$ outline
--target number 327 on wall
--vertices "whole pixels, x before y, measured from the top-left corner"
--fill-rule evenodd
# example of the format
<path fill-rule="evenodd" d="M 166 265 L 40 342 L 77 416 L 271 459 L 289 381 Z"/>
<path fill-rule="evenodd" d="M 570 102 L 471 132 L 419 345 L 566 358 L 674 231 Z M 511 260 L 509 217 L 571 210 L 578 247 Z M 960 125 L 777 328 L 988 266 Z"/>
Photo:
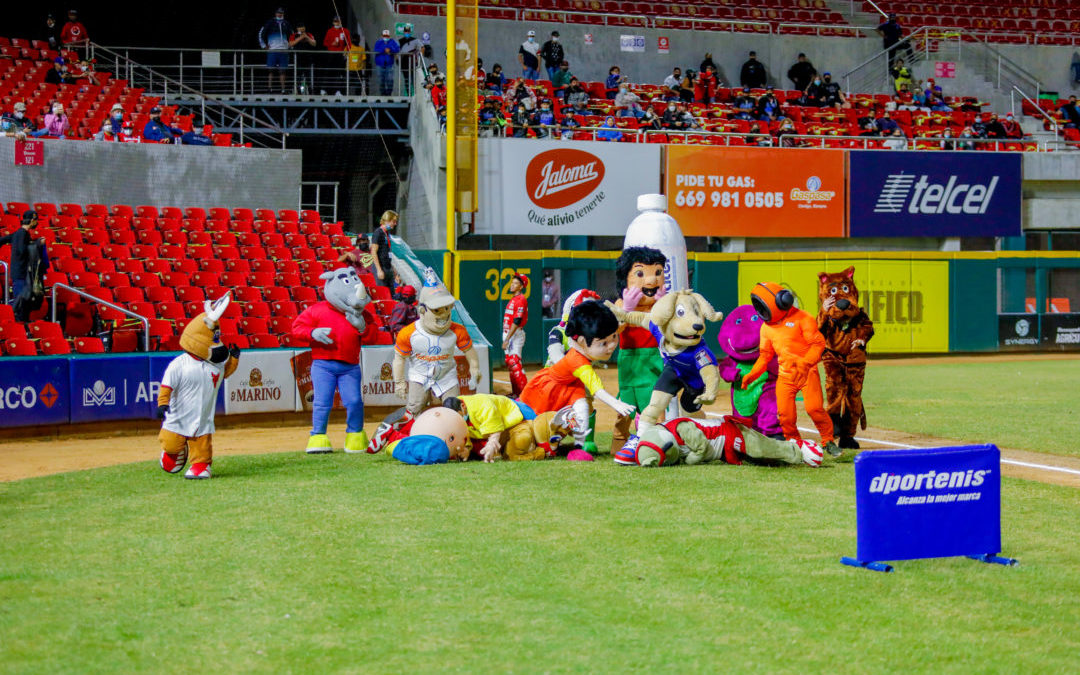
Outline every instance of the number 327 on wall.
<path fill-rule="evenodd" d="M 504 300 L 508 300 L 513 297 L 509 289 L 511 281 L 515 274 L 523 274 L 528 277 L 531 272 L 531 268 L 505 268 L 501 269 L 491 268 L 486 271 L 484 276 L 486 281 L 490 283 L 490 288 L 485 290 L 485 298 L 490 301 Z M 531 290 L 531 285 L 525 289 L 525 296 L 529 297 Z M 500 282 L 502 285 L 500 291 Z"/>

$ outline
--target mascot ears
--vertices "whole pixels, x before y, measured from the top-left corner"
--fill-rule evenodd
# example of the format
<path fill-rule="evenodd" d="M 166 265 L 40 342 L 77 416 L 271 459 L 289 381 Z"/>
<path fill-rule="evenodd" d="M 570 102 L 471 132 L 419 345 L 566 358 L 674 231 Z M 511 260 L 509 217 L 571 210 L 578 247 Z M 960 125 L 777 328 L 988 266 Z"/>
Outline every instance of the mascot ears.
<path fill-rule="evenodd" d="M 206 300 L 204 302 L 204 311 L 206 315 L 204 321 L 209 329 L 214 330 L 216 325 L 226 310 L 231 300 L 231 290 L 225 294 L 225 295 L 213 302 Z"/>

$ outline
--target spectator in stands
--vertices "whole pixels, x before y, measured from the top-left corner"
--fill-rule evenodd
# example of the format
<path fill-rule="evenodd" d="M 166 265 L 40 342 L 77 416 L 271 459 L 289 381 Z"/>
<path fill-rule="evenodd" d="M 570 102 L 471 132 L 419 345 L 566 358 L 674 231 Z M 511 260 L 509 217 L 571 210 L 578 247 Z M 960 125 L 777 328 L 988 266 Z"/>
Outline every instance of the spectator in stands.
<path fill-rule="evenodd" d="M 322 44 L 325 49 L 330 52 L 346 52 L 352 47 L 352 37 L 350 31 L 343 26 L 340 16 L 333 17 L 331 28 L 327 30 Z"/>
<path fill-rule="evenodd" d="M 822 78 L 816 76 L 806 90 L 802 98 L 802 105 L 810 107 L 822 107 L 825 105 L 826 91 Z"/>
<path fill-rule="evenodd" d="M 696 72 L 692 69 L 687 69 L 680 84 L 680 100 L 686 102 L 692 102 L 694 99 L 694 87 Z"/>
<path fill-rule="evenodd" d="M 180 137 L 181 144 L 185 145 L 206 146 L 213 146 L 213 139 L 211 135 L 207 133 L 207 127 L 203 125 L 193 124 L 192 130 L 184 132 Z"/>
<path fill-rule="evenodd" d="M 400 65 L 402 73 L 402 81 L 405 86 L 404 95 L 408 96 L 412 95 L 410 84 L 412 80 L 412 74 L 416 65 L 416 59 L 422 46 L 421 41 L 413 35 L 413 27 L 411 23 L 406 23 L 403 29 L 403 36 L 398 39 L 400 59 Z M 478 61 L 478 66 L 483 63 Z"/>
<path fill-rule="evenodd" d="M 749 120 L 753 120 L 757 106 L 757 100 L 751 93 L 751 88 L 744 85 L 740 94 L 733 102 L 733 106 L 735 110 L 734 119 Z"/>
<path fill-rule="evenodd" d="M 894 89 L 898 92 L 902 85 L 908 84 L 910 88 L 912 81 L 912 72 L 905 64 L 903 58 L 898 58 L 894 63 L 890 69 L 890 73 L 894 81 Z"/>
<path fill-rule="evenodd" d="M 524 79 L 531 80 L 539 80 L 539 57 L 540 45 L 536 42 L 534 29 L 527 32 L 526 39 L 519 48 L 517 57 L 522 69 L 522 75 Z"/>
<path fill-rule="evenodd" d="M 873 136 L 878 134 L 878 125 L 873 108 L 872 107 L 867 110 L 866 115 L 858 119 L 857 123 L 859 128 L 859 136 Z"/>
<path fill-rule="evenodd" d="M 793 136 L 798 133 L 791 118 L 784 118 L 772 133 L 779 142 L 775 144 L 784 147 L 797 147 L 797 141 Z"/>
<path fill-rule="evenodd" d="M 507 81 L 506 77 L 503 73 L 501 64 L 495 63 L 492 68 L 491 72 L 486 76 L 485 81 L 487 91 L 492 94 L 501 97 L 503 96 Z"/>
<path fill-rule="evenodd" d="M 974 137 L 984 139 L 989 137 L 987 128 L 988 120 L 987 116 L 984 114 L 977 114 L 971 125 L 971 127 Z"/>
<path fill-rule="evenodd" d="M 746 145 L 750 145 L 762 147 L 772 147 L 772 138 L 768 133 L 767 128 L 763 130 L 760 123 L 756 122 L 751 125 L 750 134 L 746 136 L 745 141 Z"/>
<path fill-rule="evenodd" d="M 560 140 L 573 140 L 575 131 L 581 127 L 581 123 L 578 118 L 578 114 L 571 109 L 564 117 L 559 126 L 560 132 Z"/>
<path fill-rule="evenodd" d="M 381 215 L 380 226 L 376 229 L 371 238 L 371 252 L 374 257 L 375 273 L 379 285 L 386 286 L 393 294 L 394 288 L 394 280 L 391 253 L 392 244 L 391 236 L 398 223 L 398 214 L 392 210 L 387 210 Z"/>
<path fill-rule="evenodd" d="M 141 143 L 142 141 L 141 137 L 135 134 L 134 124 L 131 120 L 123 122 L 122 127 L 122 132 L 118 139 L 121 143 Z"/>
<path fill-rule="evenodd" d="M 114 142 L 117 140 L 117 136 L 113 128 L 110 120 L 105 120 L 102 124 L 101 129 L 93 136 L 93 140 L 97 141 Z"/>
<path fill-rule="evenodd" d="M 483 59 L 478 57 L 475 72 L 477 89 L 482 92 L 484 89 L 484 84 L 486 80 L 487 73 L 483 66 Z"/>
<path fill-rule="evenodd" d="M 44 127 L 30 134 L 35 137 L 49 136 L 64 139 L 67 133 L 70 129 L 70 122 L 62 103 L 58 102 L 54 102 L 50 113 L 46 114 L 44 118 Z"/>
<path fill-rule="evenodd" d="M 22 215 L 20 227 L 10 234 L 0 237 L 0 247 L 11 244 L 9 268 L 10 278 L 12 282 L 12 292 L 11 297 L 13 306 L 25 287 L 31 246 L 35 243 L 44 241 L 40 239 L 35 240 L 32 236 L 38 224 L 38 218 L 36 212 L 32 210 L 27 210 Z M 15 317 L 21 321 L 26 321 L 28 317 Z"/>
<path fill-rule="evenodd" d="M 514 138 L 526 138 L 528 135 L 528 128 L 531 123 L 531 117 L 524 104 L 518 103 L 512 117 L 511 121 Z"/>
<path fill-rule="evenodd" d="M 995 113 L 989 113 L 989 120 L 985 123 L 986 137 L 992 139 L 1005 139 L 1007 136 L 1004 126 Z"/>
<path fill-rule="evenodd" d="M 85 46 L 88 41 L 88 34 L 86 28 L 78 19 L 78 13 L 76 9 L 70 9 L 68 12 L 68 20 L 63 27 L 61 33 L 61 41 L 64 47 L 70 47 Z"/>
<path fill-rule="evenodd" d="M 26 135 L 35 131 L 35 126 L 32 120 L 26 114 L 26 106 L 25 102 L 19 101 L 14 103 L 12 111 L 10 115 L 4 115 L 5 118 L 10 120 L 12 133 L 18 137 L 25 138 Z"/>
<path fill-rule="evenodd" d="M 561 292 L 559 284 L 556 280 L 551 269 L 543 269 L 542 290 L 542 316 L 545 318 L 556 318 L 557 314 L 561 309 Z"/>
<path fill-rule="evenodd" d="M 360 233 L 354 239 L 354 248 L 341 254 L 336 262 L 347 264 L 355 270 L 358 275 L 373 274 L 374 258 L 370 250 L 370 240 L 366 234 Z"/>
<path fill-rule="evenodd" d="M 274 16 L 263 25 L 258 35 L 259 43 L 261 48 L 268 51 L 267 59 L 268 77 L 268 90 L 273 91 L 274 72 L 278 74 L 280 89 L 280 93 L 286 93 L 286 71 L 289 65 L 288 49 L 290 37 L 294 31 L 292 26 L 286 21 L 284 8 L 278 7 L 275 12 Z"/>
<path fill-rule="evenodd" d="M 755 113 L 758 120 L 769 122 L 779 119 L 783 117 L 780 103 L 774 92 L 774 87 L 767 87 L 767 93 L 758 99 Z"/>
<path fill-rule="evenodd" d="M 742 66 L 740 72 L 740 83 L 743 87 L 758 88 L 764 87 L 767 81 L 767 76 L 766 69 L 762 63 L 757 60 L 755 51 L 749 51 L 748 59 Z"/>
<path fill-rule="evenodd" d="M 564 98 L 566 94 L 566 90 L 574 76 L 570 71 L 568 61 L 563 60 L 552 76 L 551 80 L 555 96 L 559 98 Z"/>
<path fill-rule="evenodd" d="M 440 131 L 445 132 L 446 126 L 446 106 L 441 106 L 436 109 L 437 120 L 439 125 Z"/>
<path fill-rule="evenodd" d="M 554 111 L 552 110 L 550 101 L 545 99 L 541 101 L 539 109 L 533 113 L 530 123 L 535 129 L 537 138 L 548 138 L 551 134 L 551 129 L 557 126 L 557 122 Z"/>
<path fill-rule="evenodd" d="M 604 141 L 617 142 L 622 140 L 623 136 L 622 132 L 617 129 L 615 123 L 615 118 L 609 114 L 596 133 L 596 139 L 599 141 Z"/>
<path fill-rule="evenodd" d="M 501 99 L 494 97 L 488 97 L 480 111 L 478 117 L 479 124 L 485 136 L 502 136 L 501 130 L 506 124 L 506 120 L 498 106 Z"/>
<path fill-rule="evenodd" d="M 122 104 L 118 102 L 113 105 L 110 110 L 108 122 L 111 125 L 114 135 L 122 133 L 122 125 L 125 112 Z"/>
<path fill-rule="evenodd" d="M 829 72 L 823 73 L 823 87 L 824 91 L 823 106 L 837 109 L 837 110 L 850 107 L 842 91 L 840 84 L 833 81 Z"/>
<path fill-rule="evenodd" d="M 62 45 L 61 29 L 56 22 L 53 14 L 48 14 L 46 18 L 45 25 L 39 39 L 48 43 L 50 50 L 58 51 Z"/>
<path fill-rule="evenodd" d="M 893 150 L 907 150 L 907 139 L 902 129 L 898 126 L 887 134 L 886 140 L 883 141 L 883 146 L 888 149 Z"/>
<path fill-rule="evenodd" d="M 319 80 L 320 94 L 325 94 L 325 89 L 329 87 L 336 87 L 344 76 L 344 70 L 348 65 L 347 55 L 353 44 L 351 32 L 343 26 L 340 16 L 335 16 L 332 21 L 332 27 L 326 31 L 322 44 L 327 51 L 324 67 L 328 69 Z"/>
<path fill-rule="evenodd" d="M 434 85 L 435 79 L 440 77 L 445 80 L 445 74 L 439 71 L 437 64 L 433 63 L 429 63 L 427 74 L 422 85 L 425 88 L 429 88 Z"/>
<path fill-rule="evenodd" d="M 664 129 L 675 130 L 679 130 L 684 129 L 680 113 L 677 108 L 677 103 L 673 101 L 668 103 L 667 108 L 664 112 L 661 122 Z"/>
<path fill-rule="evenodd" d="M 298 21 L 294 32 L 289 36 L 289 48 L 300 53 L 297 54 L 297 70 L 299 74 L 300 82 L 294 84 L 300 94 L 311 94 L 315 86 L 315 73 L 311 70 L 316 64 L 315 53 L 310 53 L 318 49 L 318 44 L 314 36 L 306 30 L 305 22 Z"/>
<path fill-rule="evenodd" d="M 928 78 L 925 93 L 925 98 L 926 104 L 932 111 L 945 112 L 951 112 L 952 110 L 946 103 L 944 99 L 942 87 L 936 84 L 934 78 Z"/>
<path fill-rule="evenodd" d="M 711 66 L 714 72 L 717 72 L 717 67 L 714 61 L 710 52 L 706 52 L 702 61 L 700 62 L 698 72 L 704 72 Z"/>
<path fill-rule="evenodd" d="M 698 121 L 688 109 L 686 102 L 679 102 L 677 105 L 677 111 L 680 128 L 687 130 L 691 130 L 700 128 Z"/>
<path fill-rule="evenodd" d="M 433 105 L 437 109 L 446 106 L 447 102 L 447 90 L 443 78 L 440 76 L 435 78 L 435 80 L 430 89 L 430 93 Z"/>
<path fill-rule="evenodd" d="M 923 91 L 918 88 L 914 94 L 910 90 L 906 83 L 901 85 L 893 100 L 896 110 L 923 111 L 929 112 L 929 109 L 925 107 L 925 99 Z"/>
<path fill-rule="evenodd" d="M 651 106 L 647 106 L 644 111 L 643 115 L 639 119 L 639 129 L 650 131 L 657 131 L 662 129 L 663 127 L 662 119 L 657 115 Z"/>
<path fill-rule="evenodd" d="M 1021 139 L 1024 137 L 1024 133 L 1019 123 L 1014 118 L 1013 113 L 1007 113 L 1005 120 L 1001 122 L 1003 128 L 1005 133 L 1005 137 L 1011 139 Z"/>
<path fill-rule="evenodd" d="M 549 40 L 544 43 L 540 50 L 540 55 L 543 59 L 545 68 L 548 74 L 550 80 L 554 83 L 555 75 L 561 64 L 565 59 L 565 52 L 563 47 L 559 41 L 560 35 L 558 31 L 552 31 Z"/>
<path fill-rule="evenodd" d="M 576 77 L 572 77 L 565 96 L 566 103 L 572 106 L 574 113 L 582 115 L 588 114 L 588 109 L 589 95 Z"/>
<path fill-rule="evenodd" d="M 58 86 L 72 83 L 72 80 L 67 71 L 63 57 L 56 57 L 53 62 L 54 67 L 45 74 L 44 78 L 44 82 Z"/>
<path fill-rule="evenodd" d="M 387 326 L 396 339 L 397 333 L 406 326 L 416 322 L 419 318 L 417 307 L 417 296 L 415 288 L 410 285 L 403 285 L 395 295 L 397 301 L 390 313 Z"/>
<path fill-rule="evenodd" d="M 699 72 L 695 82 L 694 99 L 698 103 L 711 104 L 715 98 L 718 82 L 715 72 L 712 66 L 707 66 L 707 69 Z"/>
<path fill-rule="evenodd" d="M 621 69 L 617 66 L 613 66 L 609 69 L 609 73 L 605 81 L 605 95 L 607 99 L 612 100 L 614 99 L 618 91 L 619 84 L 625 80 L 621 75 Z"/>
<path fill-rule="evenodd" d="M 939 149 L 944 150 L 955 150 L 957 143 L 954 139 L 954 135 L 951 127 L 946 127 L 942 132 L 938 145 Z"/>
<path fill-rule="evenodd" d="M 16 129 L 13 118 L 5 114 L 4 116 L 0 117 L 0 135 L 7 137 L 12 137 L 21 140 L 25 140 L 26 134 Z"/>
<path fill-rule="evenodd" d="M 799 91 L 805 91 L 812 81 L 817 72 L 813 65 L 807 58 L 805 53 L 799 53 L 796 62 L 788 70 L 787 77 L 793 82 L 793 88 Z"/>
<path fill-rule="evenodd" d="M 161 119 L 162 108 L 155 106 L 150 110 L 149 119 L 145 125 L 142 134 L 144 141 L 156 143 L 172 143 L 175 136 L 181 136 L 184 132 L 182 129 L 171 127 L 163 122 Z"/>
<path fill-rule="evenodd" d="M 627 82 L 620 83 L 618 92 L 615 98 L 615 106 L 623 109 L 619 112 L 619 116 L 639 118 L 644 114 L 640 104 L 641 100 L 639 96 L 631 91 Z"/>
<path fill-rule="evenodd" d="M 512 103 L 524 105 L 527 111 L 531 111 L 536 108 L 537 98 L 532 88 L 526 83 L 524 79 L 519 78 L 510 87 L 505 98 Z"/>
<path fill-rule="evenodd" d="M 956 150 L 975 150 L 976 144 L 971 140 L 966 140 L 976 138 L 976 134 L 971 126 L 966 126 L 962 131 L 960 135 L 961 141 L 956 142 Z"/>
<path fill-rule="evenodd" d="M 1080 129 L 1080 110 L 1077 109 L 1077 96 L 1071 95 L 1067 102 L 1060 106 L 1059 111 L 1065 120 L 1064 128 L 1075 128 Z"/>
<path fill-rule="evenodd" d="M 664 99 L 670 101 L 680 99 L 680 93 L 682 77 L 682 73 L 681 68 L 675 67 L 671 75 L 666 77 L 662 84 L 662 95 Z"/>
<path fill-rule="evenodd" d="M 898 122 L 891 118 L 891 112 L 885 110 L 881 118 L 877 119 L 876 126 L 880 136 L 887 136 L 892 135 L 895 130 L 899 128 Z"/>
<path fill-rule="evenodd" d="M 883 38 L 883 50 L 889 50 L 889 62 L 893 63 L 896 59 L 898 53 L 901 48 L 899 44 L 903 37 L 904 32 L 898 21 L 896 13 L 889 13 L 886 20 L 877 27 L 876 32 Z M 910 59 L 913 55 L 910 42 L 904 42 L 904 49 Z"/>
<path fill-rule="evenodd" d="M 396 55 L 400 50 L 398 42 L 392 38 L 389 29 L 384 29 L 380 39 L 375 43 L 374 48 L 375 55 L 374 60 L 376 70 L 379 93 L 382 97 L 392 95 Z"/>

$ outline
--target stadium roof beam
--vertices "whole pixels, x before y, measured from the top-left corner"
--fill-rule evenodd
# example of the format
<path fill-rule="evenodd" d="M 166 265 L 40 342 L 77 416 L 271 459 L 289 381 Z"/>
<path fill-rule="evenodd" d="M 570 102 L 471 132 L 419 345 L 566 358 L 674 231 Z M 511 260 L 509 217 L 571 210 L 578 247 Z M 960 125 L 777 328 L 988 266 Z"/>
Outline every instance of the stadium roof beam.
<path fill-rule="evenodd" d="M 206 104 L 204 109 L 202 99 L 192 98 L 173 99 L 172 103 L 194 110 L 202 110 L 202 116 L 206 123 L 213 124 L 215 131 L 237 133 L 244 127 L 244 133 L 258 133 L 240 113 L 244 113 L 282 130 L 287 134 L 308 135 L 375 135 L 408 136 L 408 101 L 367 101 L 363 102 L 327 101 L 222 99 L 229 107 Z"/>

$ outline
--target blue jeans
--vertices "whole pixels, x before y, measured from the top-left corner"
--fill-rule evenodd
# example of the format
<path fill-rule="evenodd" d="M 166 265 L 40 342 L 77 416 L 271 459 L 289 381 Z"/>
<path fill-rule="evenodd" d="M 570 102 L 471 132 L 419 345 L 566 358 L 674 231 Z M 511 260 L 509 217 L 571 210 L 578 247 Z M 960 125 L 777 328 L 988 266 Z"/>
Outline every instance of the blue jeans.
<path fill-rule="evenodd" d="M 529 80 L 539 80 L 539 71 L 535 69 L 526 67 L 523 70 L 523 78 Z"/>
<path fill-rule="evenodd" d="M 339 391 L 342 402 L 346 409 L 347 433 L 362 431 L 364 417 L 362 393 L 362 372 L 360 364 L 350 364 L 342 361 L 323 359 L 312 360 L 311 375 L 313 389 L 312 430 L 311 435 L 325 434 L 331 409 L 333 405 L 335 390 Z"/>
<path fill-rule="evenodd" d="M 391 95 L 393 90 L 394 69 L 394 65 L 384 66 L 380 66 L 376 65 L 376 70 L 379 89 L 379 95 L 386 96 Z"/>
<path fill-rule="evenodd" d="M 559 71 L 559 67 L 558 66 L 554 67 L 545 67 L 548 74 L 550 82 L 554 80 L 554 74 Z"/>

